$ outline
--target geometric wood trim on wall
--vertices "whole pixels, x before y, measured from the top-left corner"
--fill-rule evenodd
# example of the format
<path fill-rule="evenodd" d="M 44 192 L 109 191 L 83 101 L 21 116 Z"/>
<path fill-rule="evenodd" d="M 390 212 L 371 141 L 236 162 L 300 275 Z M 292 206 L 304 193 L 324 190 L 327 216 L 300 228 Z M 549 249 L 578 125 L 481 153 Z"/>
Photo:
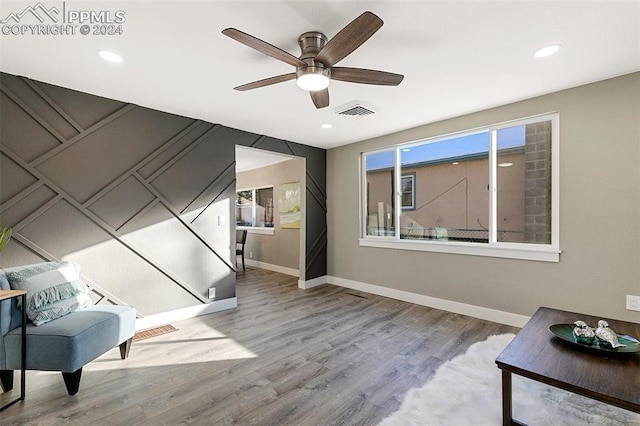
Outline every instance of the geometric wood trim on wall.
<path fill-rule="evenodd" d="M 235 145 L 250 146 L 307 158 L 307 193 L 306 280 L 326 274 L 326 156 L 323 150 L 99 97 L 6 74 L 0 74 L 0 118 L 2 129 L 0 136 L 0 222 L 13 227 L 13 238 L 2 253 L 2 265 L 7 266 L 53 260 L 74 260 L 82 266 L 82 274 L 96 303 L 124 304 L 136 307 L 139 317 L 208 302 L 208 288 L 216 287 L 216 300 L 235 296 Z"/>

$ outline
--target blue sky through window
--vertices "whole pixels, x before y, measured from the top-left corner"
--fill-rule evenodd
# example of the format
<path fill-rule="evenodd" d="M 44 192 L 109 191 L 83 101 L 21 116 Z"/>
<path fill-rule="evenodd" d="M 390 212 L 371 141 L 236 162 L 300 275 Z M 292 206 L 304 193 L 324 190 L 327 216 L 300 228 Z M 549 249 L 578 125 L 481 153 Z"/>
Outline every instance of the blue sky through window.
<path fill-rule="evenodd" d="M 483 132 L 412 146 L 400 149 L 401 165 L 406 166 L 418 163 L 443 160 L 468 156 L 476 156 L 483 153 L 488 153 L 489 143 L 489 131 Z M 524 146 L 525 140 L 525 125 L 497 130 L 497 149 L 499 150 Z M 394 167 L 394 149 L 377 153 L 366 154 L 366 170 L 370 171 Z"/>

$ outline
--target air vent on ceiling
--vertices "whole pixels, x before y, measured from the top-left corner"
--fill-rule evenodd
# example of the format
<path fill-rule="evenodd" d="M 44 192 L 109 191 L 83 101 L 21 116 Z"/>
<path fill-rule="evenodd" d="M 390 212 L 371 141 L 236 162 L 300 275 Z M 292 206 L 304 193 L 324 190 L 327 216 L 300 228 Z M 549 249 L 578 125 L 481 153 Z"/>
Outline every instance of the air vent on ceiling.
<path fill-rule="evenodd" d="M 335 110 L 336 114 L 348 117 L 354 119 L 358 119 L 364 116 L 375 114 L 376 110 L 372 107 L 368 105 L 364 105 L 363 103 L 358 101 L 358 102 L 348 104 L 348 105 L 340 107 Z"/>

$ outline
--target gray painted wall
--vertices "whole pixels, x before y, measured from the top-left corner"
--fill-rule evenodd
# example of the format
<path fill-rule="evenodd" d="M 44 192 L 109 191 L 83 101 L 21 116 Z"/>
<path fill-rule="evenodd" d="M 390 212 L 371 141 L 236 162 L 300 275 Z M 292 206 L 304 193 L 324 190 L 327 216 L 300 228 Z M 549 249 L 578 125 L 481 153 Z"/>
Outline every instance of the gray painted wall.
<path fill-rule="evenodd" d="M 300 159 L 291 159 L 286 161 L 269 166 L 238 173 L 236 175 L 237 189 L 252 188 L 273 185 L 274 193 L 274 235 L 268 235 L 249 232 L 245 249 L 245 257 L 249 260 L 249 254 L 253 254 L 252 260 L 292 269 L 299 270 L 300 257 L 299 253 L 301 229 L 285 229 L 280 227 L 278 212 L 280 211 L 279 204 L 279 189 L 281 184 L 292 182 L 302 182 L 304 178 L 304 161 Z"/>
<path fill-rule="evenodd" d="M 216 300 L 235 297 L 235 145 L 244 145 L 306 158 L 306 221 L 306 269 L 301 280 L 326 275 L 326 239 L 325 150 L 249 133 L 185 117 L 178 116 L 5 74 L 0 74 L 0 221 L 13 227 L 13 237 L 2 253 L 1 264 L 7 266 L 57 259 L 78 261 L 96 302 L 133 305 L 142 317 L 207 302 L 208 288 L 216 286 Z M 224 226 L 218 226 L 218 216 L 226 217 Z"/>
<path fill-rule="evenodd" d="M 329 150 L 327 162 L 328 177 L 329 275 L 433 297 L 529 316 L 541 305 L 639 322 L 640 313 L 625 310 L 625 295 L 640 293 L 640 72 L 624 76 L 420 127 L 378 138 Z M 363 247 L 359 247 L 359 154 L 364 151 L 553 111 L 560 112 L 560 243 L 562 251 L 560 263 L 553 263 Z"/>

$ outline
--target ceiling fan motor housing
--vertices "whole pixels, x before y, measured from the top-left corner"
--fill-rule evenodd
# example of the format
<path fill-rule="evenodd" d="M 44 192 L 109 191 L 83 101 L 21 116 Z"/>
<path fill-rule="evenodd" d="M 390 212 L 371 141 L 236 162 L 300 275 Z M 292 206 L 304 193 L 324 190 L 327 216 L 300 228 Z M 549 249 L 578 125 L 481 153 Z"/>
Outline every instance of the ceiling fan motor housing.
<path fill-rule="evenodd" d="M 306 32 L 299 36 L 298 41 L 302 53 L 301 54 L 300 59 L 306 62 L 307 59 L 314 59 L 317 54 L 324 46 L 328 40 L 326 36 L 322 33 L 313 31 L 314 32 Z"/>

